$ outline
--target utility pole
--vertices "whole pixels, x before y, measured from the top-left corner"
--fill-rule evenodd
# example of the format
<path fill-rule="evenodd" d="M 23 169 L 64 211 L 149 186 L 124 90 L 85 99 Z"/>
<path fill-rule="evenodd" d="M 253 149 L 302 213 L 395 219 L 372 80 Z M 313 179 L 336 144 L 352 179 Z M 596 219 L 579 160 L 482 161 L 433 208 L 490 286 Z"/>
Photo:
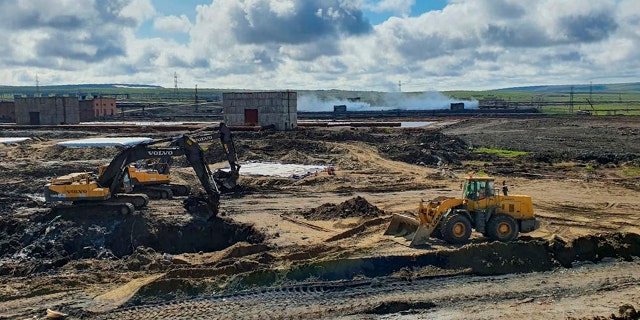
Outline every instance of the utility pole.
<path fill-rule="evenodd" d="M 399 81 L 398 82 L 398 88 L 399 92 L 402 92 L 402 84 L 401 80 Z"/>
<path fill-rule="evenodd" d="M 574 100 L 574 88 L 575 87 L 571 86 L 570 97 L 570 113 L 573 114 Z"/>
<path fill-rule="evenodd" d="M 178 94 L 178 77 L 176 72 L 174 72 L 174 94 L 177 98 Z"/>
<path fill-rule="evenodd" d="M 197 83 L 195 86 L 195 112 L 198 112 L 198 96 Z"/>
<path fill-rule="evenodd" d="M 38 74 L 36 74 L 36 95 L 39 96 L 40 96 L 39 89 L 39 85 Z"/>

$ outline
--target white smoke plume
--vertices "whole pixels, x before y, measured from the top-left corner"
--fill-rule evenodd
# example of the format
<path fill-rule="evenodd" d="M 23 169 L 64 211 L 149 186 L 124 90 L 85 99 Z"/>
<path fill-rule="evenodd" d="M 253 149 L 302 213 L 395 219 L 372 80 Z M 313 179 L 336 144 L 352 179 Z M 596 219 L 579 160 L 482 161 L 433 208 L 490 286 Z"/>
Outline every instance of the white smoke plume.
<path fill-rule="evenodd" d="M 387 93 L 384 98 L 384 106 L 373 106 L 366 102 L 344 99 L 321 99 L 314 95 L 302 95 L 298 97 L 297 107 L 300 112 L 330 112 L 334 111 L 334 106 L 339 105 L 345 105 L 348 111 L 377 111 L 400 110 L 440 110 L 449 109 L 451 103 L 465 103 L 465 109 L 476 109 L 478 106 L 478 101 L 474 100 L 460 100 L 447 97 L 438 92 L 429 92 L 416 96 L 407 96 L 400 93 Z"/>

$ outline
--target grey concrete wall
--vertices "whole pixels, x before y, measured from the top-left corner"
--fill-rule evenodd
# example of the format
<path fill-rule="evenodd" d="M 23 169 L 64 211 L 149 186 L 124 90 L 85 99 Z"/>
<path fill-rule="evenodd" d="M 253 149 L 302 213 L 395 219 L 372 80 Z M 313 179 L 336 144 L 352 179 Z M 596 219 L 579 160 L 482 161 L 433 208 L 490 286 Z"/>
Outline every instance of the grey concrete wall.
<path fill-rule="evenodd" d="M 93 100 L 79 100 L 79 121 L 84 122 L 92 121 L 96 119 L 95 114 L 93 103 Z"/>
<path fill-rule="evenodd" d="M 32 97 L 28 98 L 16 98 L 15 102 L 16 124 L 31 124 L 31 118 L 30 113 L 34 112 L 38 113 L 38 119 L 40 124 L 45 125 L 70 124 L 75 124 L 79 123 L 79 102 L 77 97 Z"/>
<path fill-rule="evenodd" d="M 15 103 L 12 101 L 0 101 L 0 122 L 15 122 Z"/>
<path fill-rule="evenodd" d="M 264 126 L 274 125 L 276 130 L 291 130 L 297 128 L 297 92 L 289 91 L 281 91 L 277 92 L 257 92 L 223 93 L 223 108 L 225 123 L 231 126 L 245 125 L 249 124 L 245 118 L 245 110 L 250 109 L 256 109 L 258 112 L 258 121 L 257 125 Z"/>

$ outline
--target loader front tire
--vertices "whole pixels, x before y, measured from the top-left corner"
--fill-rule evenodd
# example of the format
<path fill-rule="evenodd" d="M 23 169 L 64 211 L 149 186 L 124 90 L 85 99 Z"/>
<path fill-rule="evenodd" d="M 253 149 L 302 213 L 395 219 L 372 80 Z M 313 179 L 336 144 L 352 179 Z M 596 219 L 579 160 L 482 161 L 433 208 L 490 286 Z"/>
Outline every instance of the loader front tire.
<path fill-rule="evenodd" d="M 466 243 L 470 237 L 472 229 L 471 224 L 468 218 L 461 214 L 454 214 L 447 217 L 442 223 L 440 230 L 442 237 L 442 239 L 449 243 L 454 244 L 462 244 Z"/>
<path fill-rule="evenodd" d="M 514 240 L 518 235 L 519 232 L 517 223 L 513 217 L 506 215 L 494 215 L 488 222 L 486 229 L 487 229 L 487 234 L 490 239 L 494 241 L 507 242 Z"/>

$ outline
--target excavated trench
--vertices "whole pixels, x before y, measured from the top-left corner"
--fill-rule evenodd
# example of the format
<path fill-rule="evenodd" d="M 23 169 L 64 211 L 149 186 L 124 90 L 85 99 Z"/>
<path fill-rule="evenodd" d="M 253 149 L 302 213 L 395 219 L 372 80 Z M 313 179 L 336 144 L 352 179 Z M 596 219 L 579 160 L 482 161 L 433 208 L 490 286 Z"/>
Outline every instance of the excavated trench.
<path fill-rule="evenodd" d="M 149 217 L 153 213 L 144 212 L 125 216 L 97 215 L 88 213 L 83 216 L 76 215 L 69 217 L 58 215 L 52 209 L 33 213 L 27 216 L 7 215 L 0 216 L 0 275 L 10 275 L 19 276 L 42 272 L 61 267 L 71 261 L 82 259 L 107 259 L 120 258 L 131 255 L 139 248 L 149 248 L 153 251 L 171 254 L 219 251 L 238 242 L 258 243 L 264 241 L 264 236 L 250 225 L 219 217 L 207 220 L 202 219 L 195 215 L 185 215 L 179 218 Z"/>

